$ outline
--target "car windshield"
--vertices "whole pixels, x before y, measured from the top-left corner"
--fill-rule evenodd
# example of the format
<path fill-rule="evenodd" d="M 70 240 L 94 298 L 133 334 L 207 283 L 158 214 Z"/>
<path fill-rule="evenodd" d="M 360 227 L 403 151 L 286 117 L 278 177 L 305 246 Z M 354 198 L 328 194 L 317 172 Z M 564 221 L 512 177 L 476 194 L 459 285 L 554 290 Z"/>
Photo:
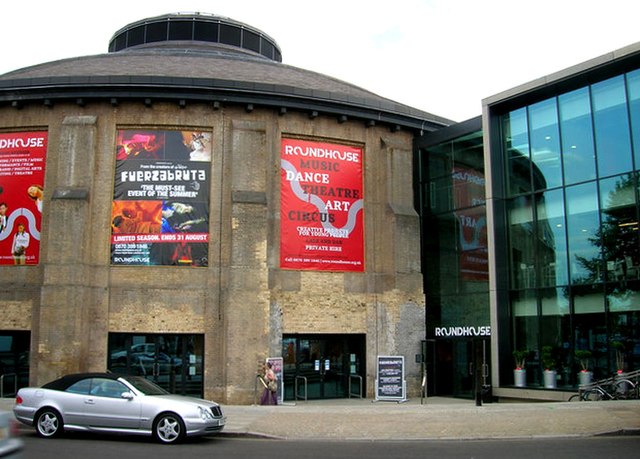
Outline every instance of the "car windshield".
<path fill-rule="evenodd" d="M 134 376 L 128 376 L 124 379 L 140 392 L 145 395 L 166 395 L 170 393 L 167 391 L 150 381 L 142 377 Z"/>

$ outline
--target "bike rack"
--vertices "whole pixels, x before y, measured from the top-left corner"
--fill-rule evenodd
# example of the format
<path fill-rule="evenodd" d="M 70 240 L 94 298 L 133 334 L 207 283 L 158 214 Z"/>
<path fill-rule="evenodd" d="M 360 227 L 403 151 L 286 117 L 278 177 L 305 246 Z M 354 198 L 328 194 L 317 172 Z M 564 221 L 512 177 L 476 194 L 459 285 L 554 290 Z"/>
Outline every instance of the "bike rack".
<path fill-rule="evenodd" d="M 349 374 L 349 398 L 353 397 L 351 396 L 357 397 L 361 399 L 363 398 L 362 392 L 363 380 L 362 376 L 353 374 Z M 352 378 L 355 378 L 359 385 L 359 389 L 358 393 L 352 393 L 351 389 L 352 385 Z"/>
<path fill-rule="evenodd" d="M 306 401 L 307 399 L 307 386 L 308 384 L 307 377 L 301 376 L 296 376 L 295 379 L 295 390 L 294 388 L 295 396 L 295 400 L 302 399 Z M 304 384 L 303 389 L 304 387 L 304 396 L 300 396 L 298 392 L 298 381 L 299 379 L 303 380 Z"/>
<path fill-rule="evenodd" d="M 633 386 L 633 390 L 637 388 L 638 384 L 640 384 L 640 370 L 634 370 L 634 371 L 618 374 L 613 375 L 612 377 L 594 381 L 588 384 L 583 385 L 579 385 L 578 392 L 581 400 L 585 391 L 590 390 L 597 389 L 601 391 L 601 387 L 612 386 L 618 381 L 622 381 L 626 380 L 630 381 Z"/>
<path fill-rule="evenodd" d="M 5 377 L 13 377 L 14 379 L 14 390 L 13 395 L 16 395 L 17 393 L 18 378 L 16 373 L 8 373 L 0 376 L 0 398 L 4 398 L 4 385 Z"/>

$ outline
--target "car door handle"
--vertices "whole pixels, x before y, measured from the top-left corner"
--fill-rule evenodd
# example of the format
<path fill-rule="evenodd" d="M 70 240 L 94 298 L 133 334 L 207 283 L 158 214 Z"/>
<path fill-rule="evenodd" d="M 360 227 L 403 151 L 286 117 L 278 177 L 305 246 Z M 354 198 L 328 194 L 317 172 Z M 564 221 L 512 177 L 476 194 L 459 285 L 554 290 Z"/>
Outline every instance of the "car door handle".
<path fill-rule="evenodd" d="M 91 405 L 95 404 L 95 400 L 91 398 L 85 400 L 85 404 L 87 404 Z"/>

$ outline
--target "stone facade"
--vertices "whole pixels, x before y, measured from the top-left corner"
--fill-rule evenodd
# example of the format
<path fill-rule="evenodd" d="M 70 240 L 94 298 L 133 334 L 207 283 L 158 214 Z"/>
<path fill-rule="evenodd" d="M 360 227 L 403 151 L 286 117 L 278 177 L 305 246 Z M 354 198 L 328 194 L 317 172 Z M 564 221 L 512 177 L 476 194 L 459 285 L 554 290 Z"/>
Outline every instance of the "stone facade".
<path fill-rule="evenodd" d="M 155 102 L 147 106 L 133 101 L 112 105 L 107 100 L 84 103 L 59 102 L 50 107 L 28 104 L 21 108 L 0 106 L 0 127 L 3 132 L 47 130 L 48 138 L 40 264 L 34 267 L 0 266 L 0 330 L 31 330 L 30 382 L 37 385 L 69 372 L 106 370 L 108 333 L 192 333 L 205 335 L 204 370 L 204 396 L 226 403 L 250 403 L 253 399 L 256 364 L 265 357 L 282 355 L 282 334 L 306 333 L 366 334 L 367 396 L 373 396 L 377 355 L 405 355 L 408 395 L 419 394 L 420 365 L 413 362 L 425 333 L 418 217 L 413 207 L 412 168 L 412 134 L 354 120 L 338 123 L 334 117 L 320 115 L 312 119 L 304 112 L 290 111 L 283 115 L 275 109 L 259 108 L 249 111 L 238 105 L 188 103 L 182 107 L 170 102 Z M 194 268 L 110 266 L 111 211 L 115 162 L 114 143 L 118 128 L 193 129 L 212 133 L 209 266 Z M 281 270 L 279 266 L 280 180 L 280 140 L 286 136 L 360 146 L 364 153 L 365 272 L 349 273 Z"/>

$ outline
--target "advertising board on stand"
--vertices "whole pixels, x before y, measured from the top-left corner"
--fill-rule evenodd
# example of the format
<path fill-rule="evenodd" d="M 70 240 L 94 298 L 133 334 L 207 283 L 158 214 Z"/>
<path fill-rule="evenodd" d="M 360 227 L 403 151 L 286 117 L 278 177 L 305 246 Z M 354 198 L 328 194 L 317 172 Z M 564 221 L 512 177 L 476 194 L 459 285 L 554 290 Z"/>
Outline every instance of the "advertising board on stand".
<path fill-rule="evenodd" d="M 397 401 L 398 403 L 406 401 L 406 389 L 404 356 L 377 356 L 376 386 L 376 400 L 389 401 Z"/>

